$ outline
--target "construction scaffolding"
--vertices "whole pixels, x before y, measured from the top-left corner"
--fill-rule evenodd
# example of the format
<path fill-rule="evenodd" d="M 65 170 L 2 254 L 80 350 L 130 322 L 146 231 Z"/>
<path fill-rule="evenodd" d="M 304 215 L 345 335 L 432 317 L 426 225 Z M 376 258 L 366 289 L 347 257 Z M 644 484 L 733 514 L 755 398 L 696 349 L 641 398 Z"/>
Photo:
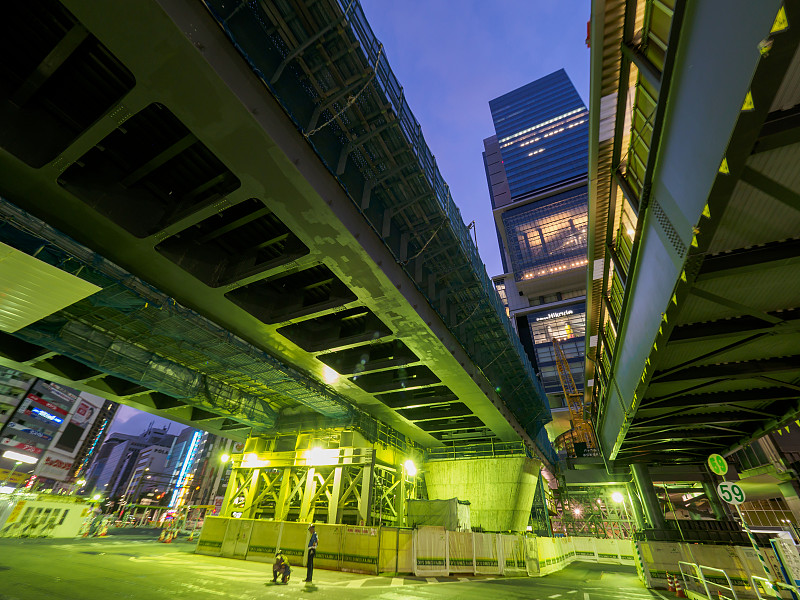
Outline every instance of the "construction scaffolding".
<path fill-rule="evenodd" d="M 318 440 L 310 443 L 301 436 L 285 436 L 282 441 L 278 438 L 249 440 L 244 453 L 232 456 L 232 472 L 219 516 L 280 521 L 321 522 L 330 524 L 385 525 L 403 526 L 405 522 L 406 501 L 417 498 L 419 476 L 411 475 L 399 460 L 386 460 L 402 454 L 368 447 L 340 446 L 353 440 L 353 431 L 332 435 L 326 443 L 337 447 L 327 447 Z M 284 447 L 287 438 L 296 440 L 295 445 L 307 447 L 291 450 L 275 450 Z M 258 449 L 251 452 L 248 447 Z"/>
<path fill-rule="evenodd" d="M 551 511 L 552 535 L 575 536 L 586 536 L 602 538 L 631 539 L 634 532 L 634 517 L 629 513 L 626 496 L 617 490 L 613 490 L 605 486 L 574 487 L 562 486 L 552 492 Z"/>
<path fill-rule="evenodd" d="M 558 339 L 553 337 L 552 342 L 555 356 L 558 375 L 568 409 L 570 413 L 572 428 L 557 438 L 555 444 L 556 448 L 566 450 L 569 456 L 583 456 L 586 449 L 596 449 L 596 443 L 591 424 L 586 418 L 583 392 L 579 390 L 572 375 L 566 355 Z"/>

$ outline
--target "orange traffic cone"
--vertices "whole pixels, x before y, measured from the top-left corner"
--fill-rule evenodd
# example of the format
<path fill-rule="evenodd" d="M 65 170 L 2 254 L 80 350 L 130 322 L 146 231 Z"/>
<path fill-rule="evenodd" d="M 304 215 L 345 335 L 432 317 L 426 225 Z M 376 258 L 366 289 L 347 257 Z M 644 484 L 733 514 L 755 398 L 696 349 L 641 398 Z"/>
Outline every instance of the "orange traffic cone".
<path fill-rule="evenodd" d="M 681 583 L 679 578 L 678 580 L 677 576 L 675 579 L 675 585 L 676 597 L 679 598 L 685 598 L 687 597 L 684 591 Z"/>
<path fill-rule="evenodd" d="M 168 532 L 166 537 L 165 539 L 165 543 L 171 543 L 173 539 L 173 534 L 170 530 L 170 532 Z"/>
<path fill-rule="evenodd" d="M 675 582 L 672 576 L 672 575 L 667 572 L 667 591 L 671 592 L 675 592 L 676 590 L 675 586 Z"/>
<path fill-rule="evenodd" d="M 162 529 L 161 533 L 158 539 L 158 542 L 165 542 L 166 533 L 166 529 Z"/>
<path fill-rule="evenodd" d="M 98 535 L 98 536 L 102 537 L 103 536 L 107 536 L 108 528 L 108 521 L 104 522 Z"/>
<path fill-rule="evenodd" d="M 189 538 L 188 536 L 188 541 L 193 541 L 193 540 L 195 536 L 196 530 L 192 530 L 190 533 Z"/>

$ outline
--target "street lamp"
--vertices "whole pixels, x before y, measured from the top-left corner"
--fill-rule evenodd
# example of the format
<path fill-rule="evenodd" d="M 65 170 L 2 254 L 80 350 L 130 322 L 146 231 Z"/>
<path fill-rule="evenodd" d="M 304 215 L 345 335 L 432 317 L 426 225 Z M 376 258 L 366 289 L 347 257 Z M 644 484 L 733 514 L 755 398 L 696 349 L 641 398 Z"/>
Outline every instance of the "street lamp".
<path fill-rule="evenodd" d="M 615 503 L 619 503 L 623 502 L 624 498 L 622 494 L 619 492 L 613 492 L 612 495 L 612 499 Z"/>
<path fill-rule="evenodd" d="M 226 454 L 228 453 L 223 453 L 220 457 L 220 459 L 221 463 L 225 464 L 226 463 L 230 460 L 230 455 Z"/>

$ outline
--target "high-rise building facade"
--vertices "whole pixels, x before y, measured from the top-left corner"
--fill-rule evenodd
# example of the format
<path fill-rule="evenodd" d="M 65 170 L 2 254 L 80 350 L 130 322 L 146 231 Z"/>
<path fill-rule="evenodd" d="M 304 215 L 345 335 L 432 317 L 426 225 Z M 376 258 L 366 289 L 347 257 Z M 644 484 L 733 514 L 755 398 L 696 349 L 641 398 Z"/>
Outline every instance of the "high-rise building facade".
<path fill-rule="evenodd" d="M 493 279 L 535 369 L 540 376 L 553 408 L 563 407 L 563 396 L 556 367 L 552 341 L 558 339 L 568 359 L 575 381 L 582 385 L 584 352 L 587 231 L 588 110 L 563 69 L 497 98 L 489 102 L 496 134 L 484 141 L 484 160 L 504 272 Z"/>

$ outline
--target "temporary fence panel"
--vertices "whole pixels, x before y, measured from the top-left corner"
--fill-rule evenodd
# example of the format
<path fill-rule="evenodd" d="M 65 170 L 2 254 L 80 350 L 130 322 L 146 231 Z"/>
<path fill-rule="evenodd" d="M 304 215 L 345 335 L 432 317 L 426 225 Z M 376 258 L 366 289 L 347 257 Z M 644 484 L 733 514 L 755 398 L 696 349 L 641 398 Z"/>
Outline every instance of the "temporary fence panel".
<path fill-rule="evenodd" d="M 255 520 L 250 538 L 250 543 L 247 552 L 247 560 L 266 562 L 273 562 L 278 549 L 281 536 L 282 522 L 278 521 L 273 521 Z"/>
<path fill-rule="evenodd" d="M 231 519 L 224 517 L 208 517 L 205 521 L 197 544 L 196 553 L 214 556 L 220 556 L 223 542 L 228 525 L 228 523 Z"/>
<path fill-rule="evenodd" d="M 523 535 L 510 535 L 500 534 L 502 546 L 503 565 L 503 573 L 511 575 L 518 574 L 526 574 L 527 570 L 525 556 L 526 551 L 525 544 L 525 539 Z"/>
<path fill-rule="evenodd" d="M 525 551 L 526 571 L 529 576 L 535 576 L 539 574 L 538 549 L 537 538 L 530 536 L 525 536 Z"/>
<path fill-rule="evenodd" d="M 414 569 L 413 540 L 413 534 L 412 530 L 406 529 L 399 530 L 398 545 L 397 573 L 413 573 Z"/>
<path fill-rule="evenodd" d="M 596 562 L 598 558 L 595 541 L 595 538 L 585 537 L 575 537 L 573 540 L 573 544 L 576 560 L 583 560 Z"/>
<path fill-rule="evenodd" d="M 306 562 L 306 553 L 308 541 L 310 537 L 308 530 L 309 523 L 289 522 L 283 522 L 283 526 L 280 538 L 278 542 L 280 546 L 281 551 L 292 566 L 305 566 Z"/>
<path fill-rule="evenodd" d="M 475 553 L 476 574 L 498 574 L 502 573 L 499 557 L 498 537 L 497 534 L 487 533 L 473 533 Z"/>
<path fill-rule="evenodd" d="M 57 495 L 53 501 L 48 500 L 51 496 L 42 494 L 37 497 L 26 499 L 13 499 L 4 505 L 0 513 L 0 537 L 36 537 L 59 538 L 73 537 L 79 534 L 84 519 L 91 517 L 91 508 L 82 503 L 67 501 L 59 501 Z"/>
<path fill-rule="evenodd" d="M 379 543 L 377 527 L 357 526 L 343 526 L 343 543 L 342 570 L 363 573 L 378 574 L 378 565 Z"/>
<path fill-rule="evenodd" d="M 334 525 L 320 524 L 316 526 L 316 531 L 318 535 L 318 546 L 314 561 L 315 567 L 330 569 L 341 569 L 344 550 L 343 541 L 343 530 L 345 526 L 341 525 Z"/>
<path fill-rule="evenodd" d="M 379 533 L 378 573 L 394 573 L 398 572 L 398 548 L 400 529 L 395 527 L 382 527 Z"/>
<path fill-rule="evenodd" d="M 475 567 L 473 538 L 474 534 L 470 532 L 448 531 L 447 536 L 448 564 L 450 573 L 475 573 Z"/>
<path fill-rule="evenodd" d="M 667 589 L 667 574 L 677 574 L 679 570 L 678 561 L 694 562 L 683 548 L 681 544 L 673 542 L 644 542 L 635 542 L 639 548 L 645 568 L 644 573 L 646 580 L 645 584 L 649 588 Z"/>
<path fill-rule="evenodd" d="M 253 528 L 254 520 L 248 519 L 231 519 L 226 530 L 221 549 L 221 556 L 232 558 L 246 558 L 251 533 Z"/>
<path fill-rule="evenodd" d="M 449 567 L 447 563 L 447 531 L 442 527 L 421 527 L 415 530 L 414 549 L 415 560 L 414 573 L 418 576 L 445 576 L 449 574 Z"/>

